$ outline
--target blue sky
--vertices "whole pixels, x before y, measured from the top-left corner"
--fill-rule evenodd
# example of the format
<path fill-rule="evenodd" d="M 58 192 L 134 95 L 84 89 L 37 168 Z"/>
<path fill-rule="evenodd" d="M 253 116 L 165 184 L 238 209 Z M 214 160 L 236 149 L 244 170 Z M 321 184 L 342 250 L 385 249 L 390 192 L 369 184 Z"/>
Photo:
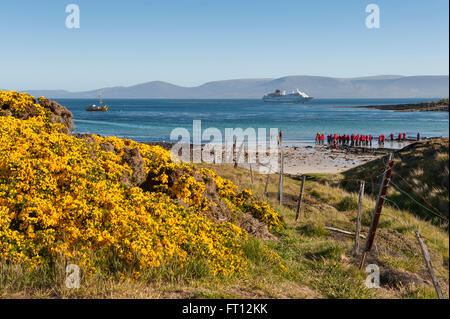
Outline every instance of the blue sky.
<path fill-rule="evenodd" d="M 292 75 L 316 75 L 346 77 L 387 74 L 416 75 L 447 75 L 449 52 L 449 0 L 344 0 L 276 0 L 130 0 L 126 1 L 72 0 L 11 1 L 1 0 L 0 11 L 0 89 L 48 89 L 85 90 L 108 86 L 129 85 L 155 80 L 161 80 L 180 85 L 195 86 L 208 81 L 239 78 L 262 78 Z M 366 7 L 371 2 L 380 6 L 380 29 L 369 29 L 365 27 Z M 65 22 L 67 15 L 65 8 L 70 2 L 80 6 L 80 29 L 66 29 Z"/>

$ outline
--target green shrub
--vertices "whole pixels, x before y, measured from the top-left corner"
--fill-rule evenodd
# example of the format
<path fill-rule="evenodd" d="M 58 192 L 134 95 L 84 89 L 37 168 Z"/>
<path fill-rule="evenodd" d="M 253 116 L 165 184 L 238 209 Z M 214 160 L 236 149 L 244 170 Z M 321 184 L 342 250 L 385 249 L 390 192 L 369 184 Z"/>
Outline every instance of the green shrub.
<path fill-rule="evenodd" d="M 260 264 L 264 259 L 265 255 L 263 246 L 260 242 L 260 241 L 254 238 L 249 238 L 249 240 L 248 240 L 242 244 L 242 246 L 243 252 L 245 257 L 252 261 L 256 264 Z"/>
<path fill-rule="evenodd" d="M 345 253 L 345 249 L 338 244 L 333 242 L 330 242 L 330 243 L 323 245 L 312 251 L 306 253 L 305 256 L 309 259 L 317 260 L 322 259 L 326 259 L 337 260 L 341 255 Z"/>
<path fill-rule="evenodd" d="M 358 203 L 356 198 L 352 196 L 345 196 L 341 201 L 337 203 L 336 208 L 340 211 L 345 211 L 354 210 L 358 208 Z"/>
<path fill-rule="evenodd" d="M 367 209 L 362 212 L 361 220 L 361 224 L 369 227 L 371 224 L 372 219 L 373 211 L 372 209 Z"/>
<path fill-rule="evenodd" d="M 327 230 L 323 226 L 313 222 L 307 222 L 306 224 L 298 227 L 297 228 L 301 233 L 309 237 L 321 237 L 326 235 L 327 234 Z"/>
<path fill-rule="evenodd" d="M 320 193 L 316 190 L 312 190 L 310 193 L 310 195 L 316 198 L 319 198 L 320 200 L 321 196 Z"/>

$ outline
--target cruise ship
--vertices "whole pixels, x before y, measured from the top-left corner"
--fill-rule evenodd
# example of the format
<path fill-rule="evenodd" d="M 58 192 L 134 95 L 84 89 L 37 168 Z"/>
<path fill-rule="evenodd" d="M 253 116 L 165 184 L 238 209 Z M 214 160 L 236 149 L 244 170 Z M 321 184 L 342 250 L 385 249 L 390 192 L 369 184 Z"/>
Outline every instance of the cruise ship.
<path fill-rule="evenodd" d="M 280 91 L 278 88 L 275 92 L 264 95 L 263 100 L 263 101 L 268 102 L 305 102 L 309 101 L 313 99 L 314 98 L 307 95 L 307 94 L 297 89 L 286 95 L 286 91 Z"/>

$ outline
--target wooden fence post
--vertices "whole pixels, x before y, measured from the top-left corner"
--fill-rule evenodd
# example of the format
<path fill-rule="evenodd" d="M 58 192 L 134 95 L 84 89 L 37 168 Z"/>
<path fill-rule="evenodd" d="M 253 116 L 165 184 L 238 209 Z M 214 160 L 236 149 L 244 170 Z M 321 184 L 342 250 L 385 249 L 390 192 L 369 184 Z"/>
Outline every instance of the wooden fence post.
<path fill-rule="evenodd" d="M 302 181 L 301 185 L 300 192 L 297 205 L 297 208 L 295 221 L 297 221 L 299 217 L 301 205 L 303 194 L 304 187 L 306 179 L 306 175 L 302 175 Z"/>
<path fill-rule="evenodd" d="M 235 169 L 237 166 L 237 160 L 236 156 L 237 152 L 236 153 L 237 136 L 236 139 L 234 139 L 232 147 L 232 157 Z"/>
<path fill-rule="evenodd" d="M 271 165 L 269 168 L 269 172 L 268 172 L 266 181 L 264 191 L 265 196 L 268 197 L 268 186 L 270 178 L 271 169 Z"/>
<path fill-rule="evenodd" d="M 365 182 L 363 179 L 360 183 L 359 197 L 358 200 L 358 210 L 356 222 L 355 241 L 354 250 L 354 254 L 357 255 L 359 254 L 360 246 L 360 242 L 359 240 L 360 236 L 360 232 L 362 213 L 363 200 L 364 192 Z"/>
<path fill-rule="evenodd" d="M 431 259 L 427 248 L 423 240 L 419 230 L 416 230 L 415 233 L 424 259 L 428 270 L 432 279 L 433 284 L 439 299 L 444 299 L 444 297 L 440 288 L 438 279 L 435 274 L 433 268 Z"/>
<path fill-rule="evenodd" d="M 234 168 L 237 168 L 238 166 L 239 161 L 240 157 L 245 141 L 246 140 L 243 140 L 239 148 L 239 150 L 236 155 L 236 159 L 235 161 Z"/>
<path fill-rule="evenodd" d="M 383 179 L 381 184 L 379 193 L 377 201 L 374 212 L 372 216 L 372 220 L 368 236 L 367 237 L 364 252 L 361 259 L 360 267 L 361 271 L 364 267 L 366 257 L 368 252 L 371 250 L 375 236 L 381 214 L 382 209 L 385 199 L 386 193 L 387 195 L 387 190 L 392 172 L 392 168 L 394 164 L 392 152 L 389 156 L 388 163 L 386 167 L 386 170 L 383 175 Z"/>
<path fill-rule="evenodd" d="M 279 186 L 278 195 L 279 203 L 282 207 L 283 203 L 283 179 L 284 161 L 283 146 L 282 141 L 282 137 L 283 133 L 281 130 L 279 133 L 279 138 L 280 158 L 280 163 L 279 182 Z"/>
<path fill-rule="evenodd" d="M 251 182 L 252 188 L 254 183 L 253 170 L 252 165 L 250 162 L 249 166 L 250 164 L 250 172 Z"/>

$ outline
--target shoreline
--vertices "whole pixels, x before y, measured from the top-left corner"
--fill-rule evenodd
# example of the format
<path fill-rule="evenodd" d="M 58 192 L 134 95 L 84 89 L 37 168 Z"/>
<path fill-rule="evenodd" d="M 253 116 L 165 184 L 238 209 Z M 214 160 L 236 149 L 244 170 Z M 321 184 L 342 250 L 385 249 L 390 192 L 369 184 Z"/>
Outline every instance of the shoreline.
<path fill-rule="evenodd" d="M 425 102 L 413 104 L 405 104 L 383 105 L 370 105 L 366 106 L 346 107 L 344 108 L 363 108 L 372 109 L 387 110 L 391 110 L 399 112 L 449 112 L 449 99 L 442 99 L 438 101 Z"/>
<path fill-rule="evenodd" d="M 284 174 L 294 176 L 309 173 L 336 174 L 341 173 L 353 168 L 367 163 L 380 158 L 391 152 L 399 150 L 416 142 L 414 141 L 403 141 L 400 148 L 393 148 L 385 147 L 383 148 L 358 146 L 360 147 L 340 146 L 336 149 L 328 145 L 305 146 L 295 145 L 283 145 L 284 163 Z M 148 142 L 145 144 L 154 145 L 158 145 L 168 150 L 176 143 L 162 142 Z M 268 173 L 267 172 L 268 167 L 257 163 L 252 164 L 252 168 L 264 174 Z M 244 156 L 248 159 L 248 152 L 255 152 L 255 148 L 244 148 Z M 239 166 L 250 170 L 250 164 L 246 162 L 238 163 Z M 278 169 L 270 171 L 272 174 L 279 173 Z M 222 154 L 225 154 L 226 149 L 222 147 Z M 190 143 L 191 153 L 194 146 Z M 205 144 L 202 144 L 202 151 Z M 226 163 L 232 165 L 232 162 Z M 239 146 L 236 151 L 238 153 Z"/>

